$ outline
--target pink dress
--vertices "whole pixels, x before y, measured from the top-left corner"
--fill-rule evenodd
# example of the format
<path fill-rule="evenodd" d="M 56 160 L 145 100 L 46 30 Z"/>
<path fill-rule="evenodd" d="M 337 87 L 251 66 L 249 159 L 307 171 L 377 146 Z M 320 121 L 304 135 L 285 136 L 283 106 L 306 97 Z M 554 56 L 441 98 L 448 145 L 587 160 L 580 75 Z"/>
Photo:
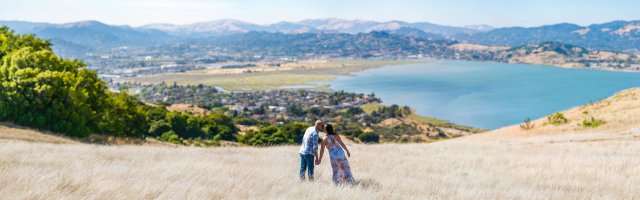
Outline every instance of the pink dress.
<path fill-rule="evenodd" d="M 333 170 L 333 181 L 336 183 L 346 183 L 353 182 L 354 180 L 353 176 L 350 170 L 350 166 L 342 147 L 340 145 L 335 135 L 329 135 L 326 141 L 326 145 L 329 153 L 331 162 L 331 166 Z"/>

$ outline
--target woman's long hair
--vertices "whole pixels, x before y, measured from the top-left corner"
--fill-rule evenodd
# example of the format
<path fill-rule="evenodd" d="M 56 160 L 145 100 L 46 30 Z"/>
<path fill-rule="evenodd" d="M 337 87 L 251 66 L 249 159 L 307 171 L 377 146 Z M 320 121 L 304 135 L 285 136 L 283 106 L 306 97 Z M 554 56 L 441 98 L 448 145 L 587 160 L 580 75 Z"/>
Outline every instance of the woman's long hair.
<path fill-rule="evenodd" d="M 325 130 L 328 135 L 336 135 L 336 133 L 335 133 L 332 125 L 328 123 L 324 126 L 324 128 Z"/>

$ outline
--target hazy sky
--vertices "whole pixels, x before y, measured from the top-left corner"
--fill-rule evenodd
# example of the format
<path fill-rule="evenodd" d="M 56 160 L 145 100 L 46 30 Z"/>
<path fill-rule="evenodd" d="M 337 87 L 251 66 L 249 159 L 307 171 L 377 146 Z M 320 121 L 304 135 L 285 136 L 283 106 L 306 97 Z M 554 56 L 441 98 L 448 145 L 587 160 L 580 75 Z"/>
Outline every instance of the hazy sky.
<path fill-rule="evenodd" d="M 267 0 L 260 1 L 255 0 L 0 0 L 0 20 L 18 20 L 60 23 L 87 20 L 98 20 L 109 24 L 130 25 L 136 26 L 151 23 L 174 23 L 181 24 L 220 19 L 236 19 L 261 24 L 265 24 L 280 21 L 296 21 L 312 18 L 324 18 L 333 17 L 349 19 L 364 19 L 381 21 L 394 20 L 401 20 L 413 22 L 422 21 L 448 25 L 488 24 L 494 26 L 533 26 L 566 22 L 586 25 L 617 20 L 640 20 L 640 0 L 390 0 L 386 1 L 380 0 Z"/>

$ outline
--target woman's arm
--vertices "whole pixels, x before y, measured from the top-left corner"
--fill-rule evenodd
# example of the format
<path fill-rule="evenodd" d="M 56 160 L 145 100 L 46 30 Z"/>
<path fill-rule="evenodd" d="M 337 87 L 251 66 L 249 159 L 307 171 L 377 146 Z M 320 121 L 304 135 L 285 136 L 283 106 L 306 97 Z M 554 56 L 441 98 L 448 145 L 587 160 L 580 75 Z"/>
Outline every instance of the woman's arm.
<path fill-rule="evenodd" d="M 348 149 L 344 143 L 342 142 L 341 138 L 337 133 L 336 135 L 339 143 L 346 152 L 348 157 L 350 157 L 350 153 Z"/>
<path fill-rule="evenodd" d="M 321 147 L 319 157 L 317 158 L 316 165 L 319 165 L 323 157 L 325 146 L 326 141 L 325 143 L 326 138 L 323 138 L 322 142 L 321 143 Z"/>

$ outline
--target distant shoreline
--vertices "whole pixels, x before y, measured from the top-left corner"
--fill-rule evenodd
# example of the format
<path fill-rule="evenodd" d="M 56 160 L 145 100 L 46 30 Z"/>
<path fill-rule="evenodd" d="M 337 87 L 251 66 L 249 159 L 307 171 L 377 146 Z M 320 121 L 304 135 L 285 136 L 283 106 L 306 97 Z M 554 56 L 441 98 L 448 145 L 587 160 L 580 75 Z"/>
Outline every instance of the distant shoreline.
<path fill-rule="evenodd" d="M 294 87 L 306 85 L 315 85 L 309 83 L 326 82 L 333 81 L 339 76 L 344 76 L 353 75 L 353 73 L 375 68 L 405 64 L 422 63 L 428 62 L 425 60 L 375 60 L 353 59 L 328 59 L 324 60 L 306 60 L 290 62 L 275 65 L 262 63 L 256 67 L 227 69 L 215 68 L 203 70 L 190 71 L 179 73 L 169 73 L 135 77 L 119 78 L 113 80 L 117 83 L 128 83 L 155 84 L 164 82 L 169 83 L 175 83 L 179 85 L 196 85 L 200 84 L 216 86 L 228 91 L 268 90 L 281 89 L 284 87 Z M 317 87 L 307 88 L 309 89 L 320 89 L 327 90 L 327 87 Z"/>

